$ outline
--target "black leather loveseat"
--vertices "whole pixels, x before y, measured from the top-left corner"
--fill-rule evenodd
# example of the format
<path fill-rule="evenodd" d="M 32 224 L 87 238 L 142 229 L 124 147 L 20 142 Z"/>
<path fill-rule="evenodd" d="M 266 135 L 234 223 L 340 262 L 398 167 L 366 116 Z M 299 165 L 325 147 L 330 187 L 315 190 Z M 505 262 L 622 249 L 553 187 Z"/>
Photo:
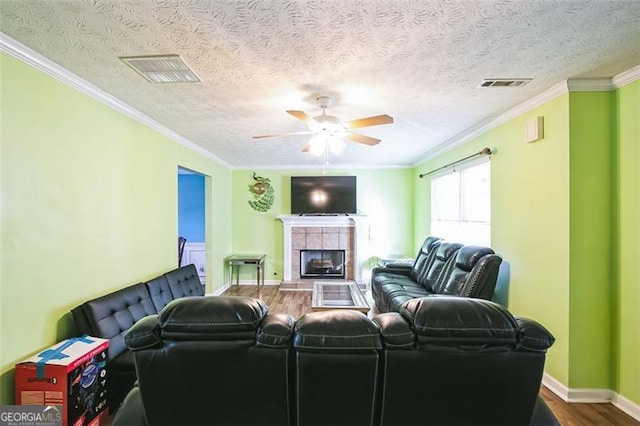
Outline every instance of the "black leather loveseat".
<path fill-rule="evenodd" d="M 470 297 L 490 300 L 494 293 L 499 269 L 502 259 L 489 247 L 467 246 L 457 243 L 446 242 L 436 237 L 428 237 L 424 242 L 415 259 L 413 265 L 395 264 L 374 268 L 372 272 L 371 285 L 373 299 L 379 312 L 398 312 L 406 301 L 434 294 Z"/>
<path fill-rule="evenodd" d="M 207 296 L 174 300 L 159 313 L 138 321 L 125 336 L 126 345 L 133 351 L 139 383 L 129 394 L 115 416 L 112 426 L 161 425 L 445 425 L 543 425 L 558 424 L 538 395 L 546 352 L 555 339 L 544 327 L 532 320 L 514 317 L 502 306 L 487 300 L 444 296 L 415 299 L 406 303 L 399 313 L 386 313 L 370 318 L 358 312 L 337 310 L 310 313 L 297 320 L 286 314 L 269 314 L 267 306 L 260 300 L 242 297 Z"/>
<path fill-rule="evenodd" d="M 108 359 L 109 365 L 109 377 L 107 381 L 109 406 L 112 410 L 117 407 L 134 385 L 136 378 L 133 356 L 126 346 L 124 340 L 124 333 L 140 319 L 159 312 L 172 300 L 188 296 L 204 296 L 204 288 L 201 283 L 194 265 L 187 265 L 156 277 L 146 282 L 138 283 L 97 298 L 85 302 L 71 310 L 79 333 L 109 339 Z"/>

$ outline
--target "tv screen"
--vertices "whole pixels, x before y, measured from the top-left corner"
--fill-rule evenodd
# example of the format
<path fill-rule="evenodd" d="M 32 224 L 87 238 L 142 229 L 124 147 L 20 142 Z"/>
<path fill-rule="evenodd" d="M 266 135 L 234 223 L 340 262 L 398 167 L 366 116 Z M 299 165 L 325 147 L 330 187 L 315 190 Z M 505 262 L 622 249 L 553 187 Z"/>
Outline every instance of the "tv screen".
<path fill-rule="evenodd" d="M 356 202 L 356 176 L 291 176 L 291 214 L 353 214 L 357 213 Z"/>

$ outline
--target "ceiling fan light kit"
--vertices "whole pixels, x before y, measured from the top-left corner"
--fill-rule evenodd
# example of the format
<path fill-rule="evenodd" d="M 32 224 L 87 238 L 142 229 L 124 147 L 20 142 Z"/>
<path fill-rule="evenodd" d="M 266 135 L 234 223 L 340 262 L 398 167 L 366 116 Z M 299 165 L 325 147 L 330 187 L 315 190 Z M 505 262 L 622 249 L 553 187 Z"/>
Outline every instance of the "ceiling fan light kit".
<path fill-rule="evenodd" d="M 308 131 L 253 136 L 256 139 L 297 135 L 314 135 L 308 144 L 303 147 L 302 151 L 317 155 L 324 155 L 326 161 L 329 151 L 334 154 L 340 153 L 344 148 L 344 140 L 371 146 L 378 144 L 381 140 L 352 132 L 349 130 L 360 128 L 393 123 L 393 118 L 387 114 L 362 118 L 346 122 L 342 122 L 338 117 L 326 114 L 326 110 L 331 102 L 331 98 L 327 96 L 318 96 L 316 101 L 322 110 L 322 115 L 311 117 L 303 111 L 289 110 L 285 112 L 308 125 Z"/>

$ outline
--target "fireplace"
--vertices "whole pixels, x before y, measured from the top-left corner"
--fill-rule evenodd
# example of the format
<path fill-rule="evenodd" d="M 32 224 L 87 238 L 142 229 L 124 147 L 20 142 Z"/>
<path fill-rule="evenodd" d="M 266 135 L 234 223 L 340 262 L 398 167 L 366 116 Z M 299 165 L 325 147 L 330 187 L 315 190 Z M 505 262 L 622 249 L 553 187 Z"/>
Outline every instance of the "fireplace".
<path fill-rule="evenodd" d="M 300 278 L 345 278 L 345 272 L 346 268 L 345 261 L 345 250 L 306 249 L 300 250 Z"/>
<path fill-rule="evenodd" d="M 338 268 L 342 263 L 341 279 L 358 281 L 362 280 L 362 266 L 367 256 L 367 229 L 364 215 L 321 216 L 281 215 L 277 218 L 283 222 L 283 283 L 299 283 L 316 279 L 319 275 L 314 275 L 309 278 L 303 278 L 301 273 L 303 264 L 301 252 L 305 250 L 314 252 L 319 251 L 337 251 L 344 252 L 342 259 L 330 258 L 331 266 L 327 260 L 320 257 L 320 262 L 316 261 L 315 269 L 320 269 L 324 260 L 327 269 L 325 275 L 320 279 L 337 277 Z"/>

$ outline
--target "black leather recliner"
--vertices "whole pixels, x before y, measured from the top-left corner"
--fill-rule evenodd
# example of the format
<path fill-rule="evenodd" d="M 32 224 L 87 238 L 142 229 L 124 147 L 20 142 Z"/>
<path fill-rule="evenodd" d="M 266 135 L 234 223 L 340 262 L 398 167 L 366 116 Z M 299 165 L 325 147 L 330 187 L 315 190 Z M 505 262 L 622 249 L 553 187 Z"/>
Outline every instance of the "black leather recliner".
<path fill-rule="evenodd" d="M 366 425 L 375 424 L 378 393 L 380 382 L 378 374 L 382 369 L 381 351 L 382 345 L 379 328 L 365 315 L 356 311 L 338 311 L 315 312 L 305 315 L 296 323 L 294 336 L 296 391 L 296 425 L 331 425 L 335 426 Z"/>
<path fill-rule="evenodd" d="M 268 309 L 261 300 L 239 297 L 188 297 L 171 301 L 158 315 L 147 317 L 137 323 L 126 335 L 127 344 L 134 354 L 141 398 L 145 409 L 145 417 L 148 425 L 194 425 L 209 424 L 232 425 L 288 425 L 292 414 L 289 377 L 292 335 L 294 319 L 286 314 L 268 315 Z"/>
<path fill-rule="evenodd" d="M 491 248 L 476 246 L 464 246 L 458 243 L 449 243 L 435 237 L 428 237 L 423 244 L 412 267 L 391 264 L 386 267 L 373 268 L 371 284 L 373 298 L 379 312 L 397 312 L 405 302 L 412 299 L 437 294 L 453 295 L 476 298 L 489 299 L 493 297 L 499 269 L 502 260 Z"/>
<path fill-rule="evenodd" d="M 514 317 L 502 306 L 487 300 L 447 296 L 432 296 L 409 301 L 396 313 L 379 314 L 372 319 L 356 311 L 332 310 L 307 314 L 296 322 L 288 315 L 269 315 L 263 302 L 256 299 L 223 296 L 179 299 L 168 304 L 159 315 L 145 318 L 132 327 L 124 339 L 134 354 L 140 387 L 132 390 L 114 418 L 113 426 L 156 425 L 246 425 L 261 424 L 284 425 L 455 425 L 468 424 L 553 425 L 558 423 L 538 395 L 546 351 L 554 342 L 553 336 L 536 321 Z"/>
<path fill-rule="evenodd" d="M 515 318 L 502 306 L 489 301 L 447 296 L 414 299 L 406 303 L 399 313 L 384 313 L 373 318 L 380 327 L 384 346 L 385 372 L 384 394 L 381 403 L 381 425 L 405 425 L 416 424 L 416 408 L 428 405 L 420 421 L 422 425 L 464 424 L 485 425 L 527 425 L 531 422 L 542 377 L 546 350 L 553 344 L 554 338 L 537 322 L 523 318 Z M 420 384 L 409 391 L 408 381 Z"/>

